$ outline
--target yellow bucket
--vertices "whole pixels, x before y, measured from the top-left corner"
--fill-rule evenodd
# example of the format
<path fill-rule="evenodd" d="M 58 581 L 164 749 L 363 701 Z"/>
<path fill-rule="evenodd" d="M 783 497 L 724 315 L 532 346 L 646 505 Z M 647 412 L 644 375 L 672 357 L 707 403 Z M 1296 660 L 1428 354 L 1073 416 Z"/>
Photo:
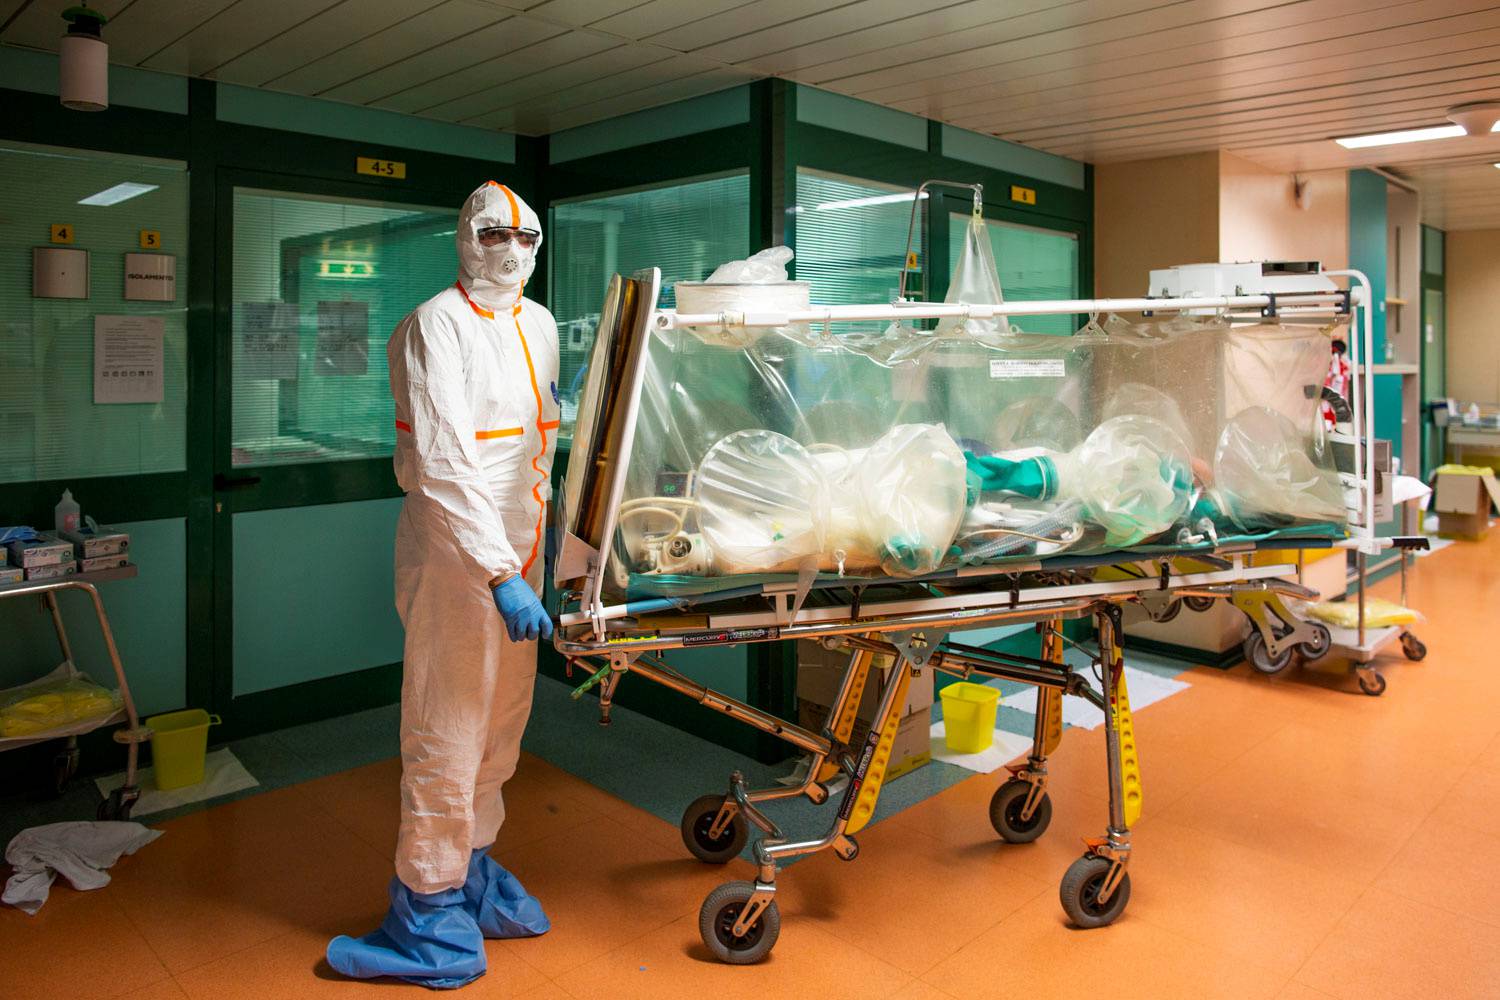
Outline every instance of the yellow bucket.
<path fill-rule="evenodd" d="M 204 778 L 205 762 L 209 726 L 221 724 L 222 719 L 201 709 L 189 709 L 155 716 L 146 719 L 144 724 L 152 730 L 151 741 L 156 788 L 162 791 L 200 783 Z"/>
<path fill-rule="evenodd" d="M 959 753 L 977 753 L 988 749 L 993 743 L 1000 693 L 997 688 L 966 682 L 955 682 L 944 687 L 941 692 L 945 730 L 945 742 L 949 750 Z"/>

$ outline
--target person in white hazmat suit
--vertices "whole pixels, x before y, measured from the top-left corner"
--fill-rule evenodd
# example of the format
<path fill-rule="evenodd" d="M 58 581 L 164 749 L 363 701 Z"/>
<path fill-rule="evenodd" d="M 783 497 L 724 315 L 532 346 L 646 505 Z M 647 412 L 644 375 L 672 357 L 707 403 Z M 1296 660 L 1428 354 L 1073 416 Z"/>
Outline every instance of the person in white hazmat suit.
<path fill-rule="evenodd" d="M 550 927 L 539 903 L 487 853 L 505 817 L 501 787 L 514 772 L 532 701 L 538 639 L 550 638 L 553 624 L 541 605 L 545 513 L 559 416 L 557 328 L 548 310 L 523 296 L 542 238 L 538 216 L 510 189 L 491 180 L 468 197 L 457 224 L 460 279 L 405 317 L 388 342 L 388 362 L 396 415 L 395 474 L 406 495 L 396 537 L 396 603 L 406 631 L 401 717 L 401 819 L 388 914 L 378 930 L 362 938 L 336 937 L 326 949 L 329 965 L 357 979 L 391 976 L 433 987 L 459 987 L 486 972 L 483 938 L 537 935 Z"/>

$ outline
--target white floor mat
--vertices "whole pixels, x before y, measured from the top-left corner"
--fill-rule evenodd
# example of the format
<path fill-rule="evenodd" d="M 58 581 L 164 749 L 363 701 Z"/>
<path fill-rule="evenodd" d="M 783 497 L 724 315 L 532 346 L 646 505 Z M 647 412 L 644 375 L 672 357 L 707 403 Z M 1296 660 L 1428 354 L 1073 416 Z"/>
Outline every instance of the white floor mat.
<path fill-rule="evenodd" d="M 184 805 L 209 799 L 256 787 L 259 783 L 228 748 L 208 753 L 205 759 L 205 776 L 203 781 L 194 785 L 163 791 L 156 789 L 154 781 L 154 768 L 143 768 L 137 773 L 141 794 L 131 812 L 132 819 Z M 95 779 L 101 795 L 106 796 L 125 782 L 124 772 Z"/>
<path fill-rule="evenodd" d="M 1126 666 L 1125 672 L 1132 712 L 1137 711 L 1189 687 L 1184 681 L 1162 677 L 1158 675 Z M 1078 697 L 1064 697 L 1063 702 L 1063 720 L 1066 725 L 1089 729 L 1095 729 L 1105 721 L 1103 713 L 1091 704 Z M 1030 688 L 1004 700 L 1002 705 L 1034 715 L 1036 711 L 1037 689 Z M 1096 691 L 1100 690 L 1094 677 L 1085 674 L 1085 679 Z"/>
<path fill-rule="evenodd" d="M 932 759 L 938 760 L 981 773 L 991 773 L 1030 751 L 1030 738 L 998 729 L 994 731 L 994 740 L 989 748 L 979 753 L 965 754 L 949 750 L 945 740 L 945 723 L 941 720 L 932 724 L 930 734 Z"/>

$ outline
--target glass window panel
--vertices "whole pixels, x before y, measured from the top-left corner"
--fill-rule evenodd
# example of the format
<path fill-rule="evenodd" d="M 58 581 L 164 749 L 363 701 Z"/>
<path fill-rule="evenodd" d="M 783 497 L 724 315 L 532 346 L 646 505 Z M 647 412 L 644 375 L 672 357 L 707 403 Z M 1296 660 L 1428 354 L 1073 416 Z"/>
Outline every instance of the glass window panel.
<path fill-rule="evenodd" d="M 1010 301 L 1062 300 L 1079 298 L 1079 242 L 1076 234 L 990 220 L 986 221 L 1004 298 Z M 1073 314 L 1050 316 L 1014 317 L 1011 322 L 1026 332 L 1069 335 L 1076 331 L 1077 321 Z M 950 267 L 956 265 L 969 215 L 954 213 L 950 221 Z"/>
<path fill-rule="evenodd" d="M 177 471 L 185 468 L 186 330 L 188 172 L 181 162 L 0 142 L 0 255 L 7 263 L 0 275 L 0 482 Z M 95 404 L 94 383 L 95 316 L 159 317 L 163 334 L 162 401 L 158 402 Z M 64 227 L 62 246 L 88 252 L 87 298 L 33 297 L 33 248 L 53 246 L 52 226 Z M 175 256 L 175 302 L 125 300 L 125 254 L 160 251 Z M 144 252 L 142 229 L 159 234 L 159 246 Z"/>
<path fill-rule="evenodd" d="M 811 300 L 817 304 L 887 303 L 896 300 L 911 216 L 913 190 L 810 170 L 798 169 L 796 182 L 795 277 L 812 283 Z M 921 284 L 915 273 L 907 280 L 914 289 Z M 926 232 L 919 217 L 919 241 Z M 925 245 L 917 248 L 925 265 Z"/>
<path fill-rule="evenodd" d="M 1424 226 L 1422 230 L 1423 236 L 1423 253 L 1422 268 L 1427 273 L 1441 276 L 1444 272 L 1444 265 L 1445 235 L 1444 231 Z"/>
<path fill-rule="evenodd" d="M 550 302 L 559 328 L 561 356 L 559 389 L 563 397 L 561 437 L 569 439 L 576 414 L 576 399 L 608 281 L 614 273 L 628 274 L 652 266 L 662 269 L 662 306 L 674 306 L 674 284 L 680 280 L 703 280 L 720 264 L 749 255 L 749 174 L 737 173 L 631 191 L 599 195 L 553 204 L 544 245 L 549 247 Z"/>
<path fill-rule="evenodd" d="M 457 211 L 236 188 L 234 196 L 232 413 L 234 465 L 268 465 L 387 456 L 394 448 L 394 411 L 388 384 L 385 345 L 393 329 L 408 312 L 452 283 L 458 270 L 454 238 Z"/>

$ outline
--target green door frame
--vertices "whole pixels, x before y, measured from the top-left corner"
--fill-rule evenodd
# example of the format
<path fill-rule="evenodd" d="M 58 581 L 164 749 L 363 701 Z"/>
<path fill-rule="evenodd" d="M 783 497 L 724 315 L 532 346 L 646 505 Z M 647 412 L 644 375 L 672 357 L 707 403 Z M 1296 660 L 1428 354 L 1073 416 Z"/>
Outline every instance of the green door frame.
<path fill-rule="evenodd" d="M 212 461 L 199 466 L 194 490 L 210 497 L 212 544 L 212 654 L 208 705 L 226 719 L 230 735 L 266 729 L 265 719 L 283 725 L 319 717 L 318 705 L 339 705 L 350 711 L 387 704 L 399 696 L 400 661 L 249 695 L 234 696 L 233 515 L 239 513 L 399 497 L 390 457 L 289 464 L 235 466 L 232 459 L 233 393 L 233 274 L 234 194 L 239 189 L 319 197 L 331 200 L 354 199 L 426 207 L 462 204 L 472 187 L 427 188 L 391 187 L 372 194 L 367 185 L 340 179 L 219 166 L 215 176 L 214 259 L 220 263 L 215 276 L 213 319 L 213 410 L 211 422 Z"/>

